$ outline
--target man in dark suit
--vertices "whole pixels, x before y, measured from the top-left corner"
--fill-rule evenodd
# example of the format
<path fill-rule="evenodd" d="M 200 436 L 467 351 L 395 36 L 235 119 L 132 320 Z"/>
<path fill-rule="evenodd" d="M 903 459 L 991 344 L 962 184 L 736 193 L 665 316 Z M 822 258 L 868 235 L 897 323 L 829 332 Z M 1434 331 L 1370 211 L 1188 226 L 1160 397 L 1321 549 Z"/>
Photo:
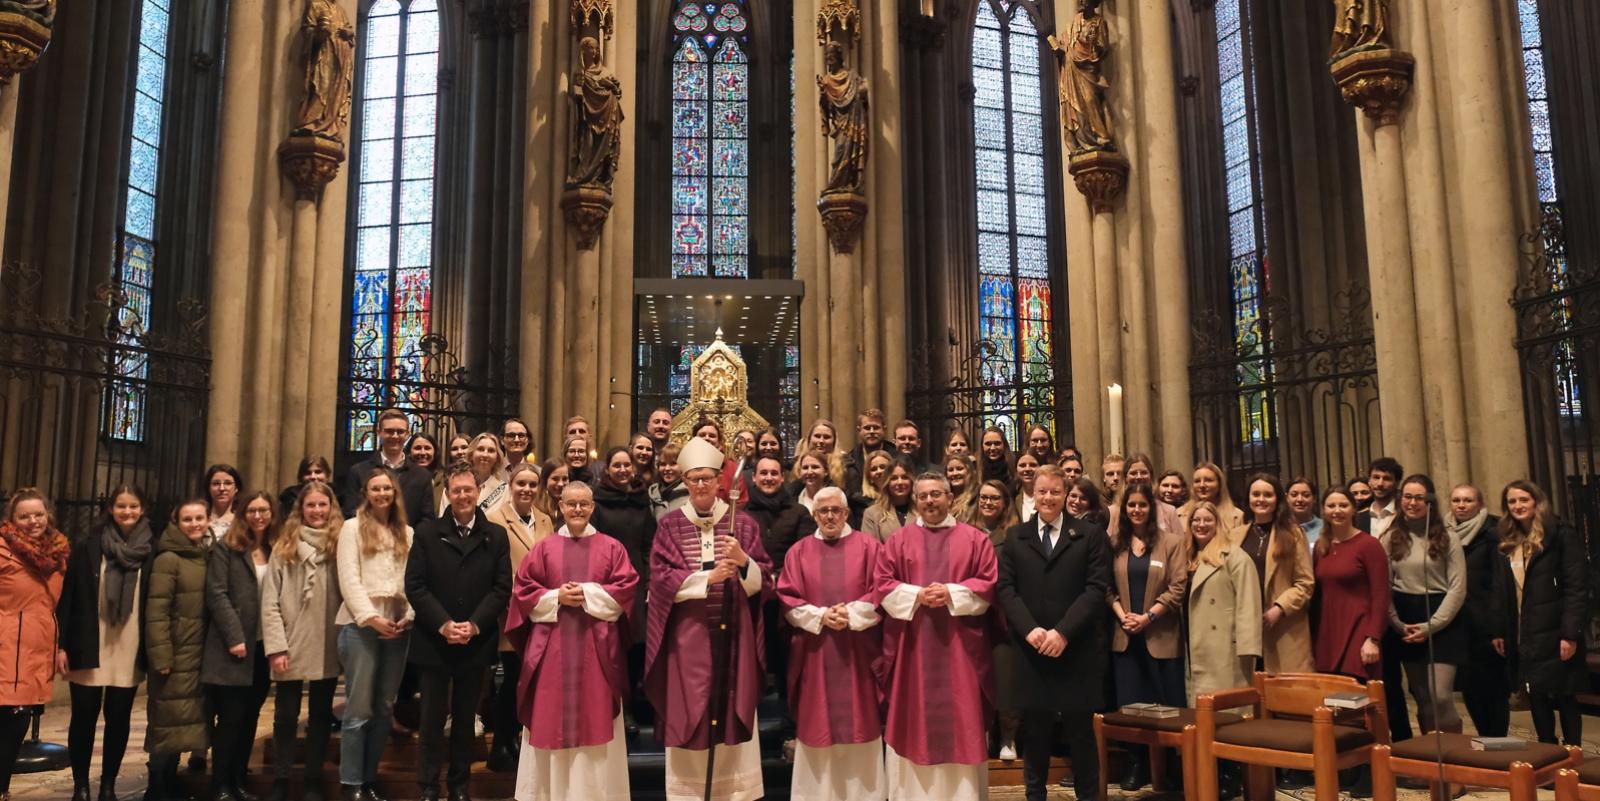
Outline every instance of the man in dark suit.
<path fill-rule="evenodd" d="M 416 631 L 411 641 L 408 661 L 418 668 L 421 694 L 420 753 L 418 776 L 422 801 L 438 800 L 437 779 L 444 749 L 444 724 L 447 713 L 451 719 L 448 783 L 450 801 L 470 801 L 469 782 L 476 711 L 486 672 L 496 659 L 501 616 L 508 606 L 512 581 L 508 539 L 505 529 L 490 522 L 478 508 L 478 483 L 471 470 L 463 464 L 450 468 L 446 484 L 450 513 L 423 523 L 417 530 L 406 567 L 405 590 L 415 613 Z"/>
<path fill-rule="evenodd" d="M 1049 762 L 1058 724 L 1064 729 L 1069 741 L 1077 798 L 1097 798 L 1102 787 L 1091 715 L 1100 707 L 1107 646 L 1103 633 L 1110 568 L 1108 540 L 1104 528 L 1063 515 L 1067 483 L 1058 466 L 1040 466 L 1034 486 L 1035 519 L 1009 529 L 999 557 L 997 593 L 1019 654 L 1012 677 L 998 677 L 1013 682 L 1019 698 L 1026 699 L 1019 737 L 1028 801 L 1044 801 L 1047 795 Z"/>
<path fill-rule="evenodd" d="M 387 467 L 395 473 L 409 523 L 415 528 L 435 516 L 433 484 L 429 471 L 410 461 L 405 452 L 405 446 L 412 433 L 409 419 L 405 413 L 395 409 L 389 409 L 379 415 L 377 425 L 380 449 L 369 458 L 355 464 L 348 472 L 345 481 L 339 490 L 341 509 L 346 519 L 352 518 L 362 499 L 365 482 L 370 471 L 378 467 Z"/>

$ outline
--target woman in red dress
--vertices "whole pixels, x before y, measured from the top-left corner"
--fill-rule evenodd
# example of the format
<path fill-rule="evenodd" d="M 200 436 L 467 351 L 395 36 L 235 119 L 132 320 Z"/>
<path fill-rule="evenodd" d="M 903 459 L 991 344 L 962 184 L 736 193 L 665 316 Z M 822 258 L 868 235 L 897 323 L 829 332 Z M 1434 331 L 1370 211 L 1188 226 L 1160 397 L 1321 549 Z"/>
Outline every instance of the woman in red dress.
<path fill-rule="evenodd" d="M 1354 528 L 1355 500 L 1347 489 L 1335 486 L 1324 493 L 1322 505 L 1325 528 L 1314 549 L 1315 594 L 1314 599 L 1314 665 L 1318 672 L 1342 674 L 1364 680 L 1378 678 L 1381 673 L 1380 648 L 1386 626 L 1390 588 L 1387 553 L 1374 536 Z"/>

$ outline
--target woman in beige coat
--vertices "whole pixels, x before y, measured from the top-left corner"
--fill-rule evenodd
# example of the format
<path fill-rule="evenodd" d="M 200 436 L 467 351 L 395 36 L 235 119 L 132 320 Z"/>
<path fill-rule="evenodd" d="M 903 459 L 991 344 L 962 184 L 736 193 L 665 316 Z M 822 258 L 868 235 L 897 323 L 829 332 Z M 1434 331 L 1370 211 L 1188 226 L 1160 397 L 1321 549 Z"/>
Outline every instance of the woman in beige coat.
<path fill-rule="evenodd" d="M 1249 686 L 1256 662 L 1262 653 L 1261 585 L 1252 560 L 1230 544 L 1227 537 L 1218 536 L 1218 510 L 1214 504 L 1203 501 L 1191 510 L 1188 531 L 1189 568 L 1190 574 L 1187 602 L 1188 626 L 1188 699 L 1191 706 L 1201 694 Z"/>
<path fill-rule="evenodd" d="M 1264 668 L 1268 673 L 1312 672 L 1314 664 L 1308 609 L 1314 586 L 1314 573 L 1303 533 L 1295 522 L 1280 480 L 1263 472 L 1252 479 L 1248 491 L 1251 522 L 1235 527 L 1229 534 L 1230 546 L 1238 549 L 1253 561 L 1263 579 L 1262 652 Z"/>
<path fill-rule="evenodd" d="M 504 500 L 486 513 L 489 521 L 505 528 L 508 538 L 513 576 L 532 547 L 554 532 L 554 524 L 550 517 L 535 506 L 541 482 L 539 472 L 535 466 L 524 461 L 512 465 L 507 476 L 508 491 Z M 516 693 L 522 660 L 521 655 L 503 634 L 499 644 L 499 658 L 503 673 L 500 688 L 492 704 L 489 725 L 494 737 L 494 744 L 487 764 L 490 771 L 509 772 L 515 771 L 520 750 L 517 741 L 521 728 L 517 715 Z"/>

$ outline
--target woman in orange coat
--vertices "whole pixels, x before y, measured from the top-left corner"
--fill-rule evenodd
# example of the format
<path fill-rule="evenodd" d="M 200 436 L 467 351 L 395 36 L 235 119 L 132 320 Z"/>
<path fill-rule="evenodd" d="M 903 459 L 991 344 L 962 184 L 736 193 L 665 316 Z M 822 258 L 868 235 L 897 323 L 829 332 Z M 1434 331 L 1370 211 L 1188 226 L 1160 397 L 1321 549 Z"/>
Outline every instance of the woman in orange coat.
<path fill-rule="evenodd" d="M 55 607 L 61 593 L 70 549 L 67 538 L 57 530 L 47 499 L 38 489 L 26 488 L 13 492 L 0 525 L 0 797 L 8 797 L 13 766 L 35 710 L 51 699 L 57 634 Z"/>

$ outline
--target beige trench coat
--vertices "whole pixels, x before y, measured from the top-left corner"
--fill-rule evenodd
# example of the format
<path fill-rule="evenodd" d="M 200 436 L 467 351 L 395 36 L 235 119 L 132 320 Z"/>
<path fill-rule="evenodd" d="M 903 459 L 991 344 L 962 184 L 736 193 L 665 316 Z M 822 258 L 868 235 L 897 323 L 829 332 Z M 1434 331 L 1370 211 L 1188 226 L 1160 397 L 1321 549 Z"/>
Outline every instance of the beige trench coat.
<path fill-rule="evenodd" d="M 1255 660 L 1262 652 L 1262 604 L 1259 581 L 1253 561 L 1238 549 L 1230 547 L 1222 552 L 1222 566 L 1199 563 L 1190 581 L 1188 597 L 1188 699 L 1192 707 L 1200 694 L 1250 686 Z"/>
<path fill-rule="evenodd" d="M 1266 546 L 1266 589 L 1262 600 L 1263 612 L 1275 604 L 1284 612 L 1277 625 L 1262 633 L 1262 655 L 1265 671 L 1269 673 L 1311 672 L 1315 669 L 1308 610 L 1315 584 L 1309 549 L 1297 525 L 1286 532 L 1274 530 Z M 1275 556 L 1277 539 L 1281 535 L 1295 538 L 1290 564 L 1280 564 Z M 1236 549 L 1250 530 L 1247 523 L 1230 530 L 1229 546 Z"/>
<path fill-rule="evenodd" d="M 516 512 L 509 494 L 504 500 L 486 513 L 487 520 L 505 528 L 508 538 L 513 580 L 518 575 L 522 561 L 537 543 L 555 532 L 552 518 L 536 508 L 532 509 L 533 524 L 531 528 L 523 522 Z M 515 650 L 508 638 L 503 633 L 500 638 L 498 650 L 502 652 L 510 652 Z"/>

